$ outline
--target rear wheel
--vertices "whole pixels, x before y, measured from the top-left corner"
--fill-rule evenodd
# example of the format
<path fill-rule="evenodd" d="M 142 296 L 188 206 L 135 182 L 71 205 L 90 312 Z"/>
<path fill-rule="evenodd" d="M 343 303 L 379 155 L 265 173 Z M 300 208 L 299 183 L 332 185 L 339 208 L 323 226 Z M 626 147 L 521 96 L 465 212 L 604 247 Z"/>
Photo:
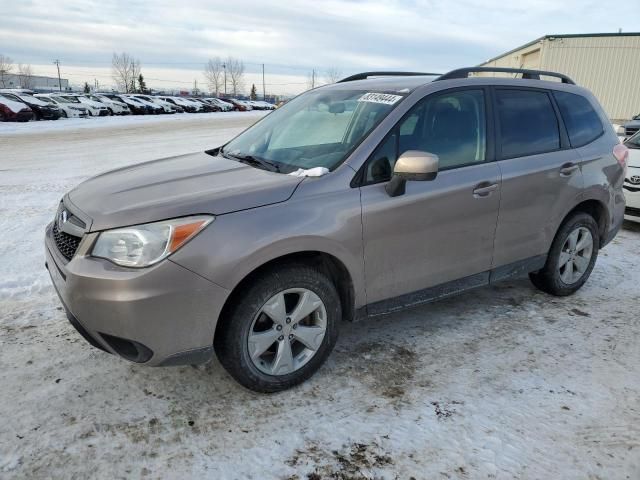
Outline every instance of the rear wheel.
<path fill-rule="evenodd" d="M 595 265 L 599 249 L 599 240 L 598 225 L 591 215 L 584 213 L 576 213 L 566 220 L 559 230 L 552 245 L 544 268 L 537 272 L 530 274 L 530 279 L 535 286 L 546 293 L 558 296 L 566 296 L 572 294 L 582 287 L 589 277 Z"/>
<path fill-rule="evenodd" d="M 322 365 L 335 345 L 341 313 L 340 299 L 333 283 L 323 272 L 301 264 L 292 264 L 270 270 L 256 278 L 239 299 L 228 309 L 216 334 L 214 345 L 216 353 L 222 365 L 239 383 L 252 390 L 260 392 L 274 392 L 289 388 L 306 380 Z"/>

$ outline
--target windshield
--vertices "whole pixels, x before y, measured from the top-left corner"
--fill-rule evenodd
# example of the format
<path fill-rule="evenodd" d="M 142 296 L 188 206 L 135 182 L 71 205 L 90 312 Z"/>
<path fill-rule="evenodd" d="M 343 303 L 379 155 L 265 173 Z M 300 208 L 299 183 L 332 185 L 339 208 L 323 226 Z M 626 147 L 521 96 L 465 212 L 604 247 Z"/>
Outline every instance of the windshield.
<path fill-rule="evenodd" d="M 56 96 L 51 97 L 57 102 L 62 103 L 72 103 L 67 98 Z"/>
<path fill-rule="evenodd" d="M 632 136 L 626 140 L 625 140 L 624 144 L 630 148 L 639 149 L 640 149 L 640 131 L 638 131 Z"/>
<path fill-rule="evenodd" d="M 331 170 L 338 166 L 380 121 L 404 98 L 400 95 L 374 92 L 348 90 L 320 89 L 301 95 L 267 116 L 261 121 L 237 137 L 224 147 L 222 155 L 244 157 L 251 156 L 274 163 L 279 167 L 281 172 L 286 173 L 302 168 L 325 167 Z"/>
<path fill-rule="evenodd" d="M 45 106 L 47 103 L 41 100 L 29 95 L 25 94 L 17 94 L 18 97 L 22 100 L 26 102 L 31 103 L 36 105 Z"/>
<path fill-rule="evenodd" d="M 71 96 L 64 96 L 66 97 L 61 97 L 68 101 L 70 103 L 80 103 L 80 102 L 77 97 Z"/>

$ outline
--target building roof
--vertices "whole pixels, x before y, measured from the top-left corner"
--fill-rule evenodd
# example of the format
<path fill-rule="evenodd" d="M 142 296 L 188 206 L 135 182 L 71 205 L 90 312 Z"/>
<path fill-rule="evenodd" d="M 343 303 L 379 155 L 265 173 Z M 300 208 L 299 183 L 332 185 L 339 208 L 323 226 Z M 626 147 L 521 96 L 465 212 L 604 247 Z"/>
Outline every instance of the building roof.
<path fill-rule="evenodd" d="M 596 33 L 574 34 L 563 34 L 545 35 L 499 55 L 486 60 L 483 64 L 491 62 L 535 44 L 544 40 L 560 38 L 602 37 L 615 37 L 636 36 L 640 36 L 640 32 L 615 32 L 613 33 Z"/>

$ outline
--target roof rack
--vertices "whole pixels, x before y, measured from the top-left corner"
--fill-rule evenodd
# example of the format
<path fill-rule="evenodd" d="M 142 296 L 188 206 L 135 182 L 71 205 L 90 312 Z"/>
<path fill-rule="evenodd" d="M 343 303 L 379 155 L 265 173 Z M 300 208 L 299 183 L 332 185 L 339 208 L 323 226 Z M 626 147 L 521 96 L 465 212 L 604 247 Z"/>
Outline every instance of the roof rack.
<path fill-rule="evenodd" d="M 377 76 L 442 76 L 438 73 L 412 72 L 384 71 L 378 71 L 376 72 L 366 72 L 355 74 L 338 81 L 337 83 L 341 83 L 359 80 L 364 80 L 370 77 Z"/>
<path fill-rule="evenodd" d="M 469 77 L 469 73 L 486 72 L 494 72 L 507 73 L 522 74 L 522 79 L 531 79 L 540 80 L 540 75 L 554 77 L 561 79 L 562 83 L 571 84 L 575 85 L 574 81 L 566 75 L 559 73 L 546 71 L 514 68 L 488 67 L 471 67 L 469 68 L 463 68 L 454 70 L 440 76 L 435 81 L 444 80 L 465 78 Z"/>

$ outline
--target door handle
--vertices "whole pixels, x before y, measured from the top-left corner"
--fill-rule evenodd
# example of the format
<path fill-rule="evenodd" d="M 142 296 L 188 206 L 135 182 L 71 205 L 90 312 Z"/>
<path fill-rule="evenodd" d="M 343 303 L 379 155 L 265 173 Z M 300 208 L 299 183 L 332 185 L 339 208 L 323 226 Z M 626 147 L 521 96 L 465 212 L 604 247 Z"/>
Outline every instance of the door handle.
<path fill-rule="evenodd" d="M 560 171 L 560 175 L 564 177 L 566 177 L 570 176 L 576 171 L 579 169 L 579 166 L 573 163 L 566 163 L 561 167 Z"/>
<path fill-rule="evenodd" d="M 474 198 L 483 198 L 488 196 L 499 187 L 497 183 L 489 184 L 489 182 L 483 182 L 476 187 L 473 191 Z"/>

